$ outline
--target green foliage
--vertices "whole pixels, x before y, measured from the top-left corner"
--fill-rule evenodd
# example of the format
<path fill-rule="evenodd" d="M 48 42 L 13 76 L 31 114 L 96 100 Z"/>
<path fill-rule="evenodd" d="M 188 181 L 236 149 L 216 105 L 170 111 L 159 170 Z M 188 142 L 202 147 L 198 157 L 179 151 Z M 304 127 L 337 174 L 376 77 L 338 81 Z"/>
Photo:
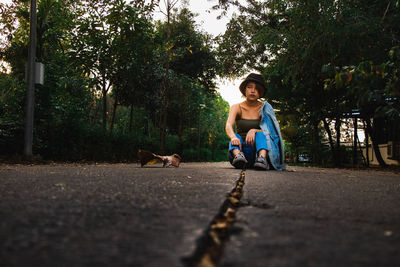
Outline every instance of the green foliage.
<path fill-rule="evenodd" d="M 194 15 L 186 9 L 173 13 L 171 24 L 171 39 L 167 43 L 165 37 L 165 23 L 150 21 L 157 1 L 153 1 L 149 4 L 142 1 L 101 1 L 97 0 L 73 1 L 41 0 L 38 4 L 38 35 L 37 60 L 45 64 L 45 85 L 37 85 L 35 93 L 34 154 L 39 154 L 45 159 L 61 160 L 116 161 L 135 161 L 138 148 L 146 149 L 157 153 L 161 152 L 160 135 L 162 112 L 168 112 L 166 154 L 181 153 L 185 161 L 198 160 L 198 137 L 200 132 L 200 160 L 227 160 L 221 154 L 227 148 L 224 126 L 229 106 L 215 91 L 214 79 L 216 75 L 217 63 L 210 37 L 196 29 Z M 0 59 L 11 65 L 10 74 L 0 73 L 0 154 L 12 155 L 22 153 L 25 91 L 26 85 L 24 81 L 29 31 L 29 6 L 27 2 L 15 2 L 9 6 L 1 5 L 0 34 L 8 38 L 0 46 Z M 167 88 L 169 102 L 165 103 L 161 92 Z M 113 121 L 112 129 L 108 131 L 106 121 Z M 117 104 L 115 112 L 110 109 L 113 104 Z M 166 60 L 171 66 L 166 73 Z M 200 110 L 200 104 L 205 104 L 207 108 Z"/>
<path fill-rule="evenodd" d="M 9 75 L 0 72 L 0 150 L 5 154 L 14 154 L 22 150 L 23 146 L 23 131 L 24 99 L 25 94 L 23 85 L 16 79 Z"/>
<path fill-rule="evenodd" d="M 368 79 L 359 91 L 348 92 L 347 86 L 340 86 L 348 82 L 346 73 L 340 70 L 350 70 L 352 66 L 357 66 L 362 62 L 383 62 L 388 52 L 394 44 L 399 45 L 400 25 L 399 6 L 398 1 L 366 1 L 294 0 L 248 1 L 242 2 L 228 0 L 222 1 L 216 6 L 224 11 L 232 5 L 238 6 L 240 14 L 232 17 L 227 30 L 219 41 L 218 54 L 222 66 L 221 74 L 230 77 L 236 77 L 254 69 L 260 71 L 267 80 L 267 98 L 283 117 L 297 116 L 297 124 L 287 123 L 288 127 L 298 128 L 291 138 L 301 139 L 302 129 L 308 126 L 311 130 L 309 143 L 315 154 L 322 149 L 322 136 L 319 130 L 319 124 L 325 120 L 340 120 L 344 113 L 356 108 L 356 103 L 362 101 L 366 107 L 373 107 L 380 98 L 372 89 L 379 87 L 382 92 L 386 85 L 375 79 Z M 398 74 L 394 74 L 387 91 L 398 90 Z M 333 78 L 332 73 L 336 76 L 329 82 L 338 86 L 326 86 L 325 78 Z M 364 97 L 365 91 L 369 91 L 368 97 Z M 312 158 L 320 158 L 316 155 Z M 286 125 L 282 120 L 281 124 Z"/>
<path fill-rule="evenodd" d="M 345 95 L 346 99 L 355 99 L 351 102 L 353 106 L 358 108 L 366 118 L 372 117 L 375 118 L 387 118 L 398 119 L 400 114 L 399 98 L 400 94 L 398 85 L 400 65 L 396 54 L 400 54 L 399 47 L 394 47 L 388 52 L 388 57 L 386 62 L 379 64 L 375 64 L 371 61 L 362 61 L 356 66 L 337 68 L 332 72 L 330 66 L 323 66 L 322 71 L 327 73 L 331 78 L 325 79 L 325 87 L 328 91 L 335 87 L 335 90 L 341 90 L 345 89 Z"/>

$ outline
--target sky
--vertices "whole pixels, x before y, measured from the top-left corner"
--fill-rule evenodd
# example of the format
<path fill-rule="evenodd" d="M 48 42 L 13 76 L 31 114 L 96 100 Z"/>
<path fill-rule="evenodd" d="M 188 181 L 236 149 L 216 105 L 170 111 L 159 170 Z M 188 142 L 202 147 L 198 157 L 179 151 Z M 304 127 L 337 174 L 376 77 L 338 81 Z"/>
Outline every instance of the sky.
<path fill-rule="evenodd" d="M 212 10 L 212 6 L 217 4 L 218 0 L 188 0 L 188 8 L 194 13 L 199 14 L 195 19 L 200 29 L 214 36 L 216 36 L 225 32 L 226 26 L 234 10 L 229 10 L 228 15 L 218 20 L 217 17 L 220 13 L 219 11 Z M 233 81 L 224 79 L 224 80 L 219 79 L 217 83 L 218 91 L 221 95 L 230 105 L 243 101 L 242 95 L 239 90 L 239 86 L 242 79 L 233 80 Z M 1 3 L 8 3 L 12 2 L 12 0 L 0 0 Z M 181 7 L 182 0 L 177 3 L 177 7 Z M 158 16 L 162 17 L 163 16 L 161 12 L 158 12 Z M 160 3 L 163 4 L 164 0 L 161 0 Z"/>

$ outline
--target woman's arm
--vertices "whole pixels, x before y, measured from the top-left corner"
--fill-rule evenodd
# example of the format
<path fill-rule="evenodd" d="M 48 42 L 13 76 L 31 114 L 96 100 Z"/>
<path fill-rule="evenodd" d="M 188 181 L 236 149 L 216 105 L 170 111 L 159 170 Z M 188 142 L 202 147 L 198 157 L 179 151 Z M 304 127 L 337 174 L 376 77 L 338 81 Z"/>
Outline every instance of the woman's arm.
<path fill-rule="evenodd" d="M 234 145 L 239 146 L 241 149 L 241 145 L 240 141 L 235 134 L 234 129 L 233 131 L 233 126 L 235 123 L 236 117 L 239 111 L 239 104 L 234 104 L 236 105 L 232 105 L 230 109 L 228 118 L 227 120 L 225 129 L 226 133 L 230 139 L 233 146 Z"/>

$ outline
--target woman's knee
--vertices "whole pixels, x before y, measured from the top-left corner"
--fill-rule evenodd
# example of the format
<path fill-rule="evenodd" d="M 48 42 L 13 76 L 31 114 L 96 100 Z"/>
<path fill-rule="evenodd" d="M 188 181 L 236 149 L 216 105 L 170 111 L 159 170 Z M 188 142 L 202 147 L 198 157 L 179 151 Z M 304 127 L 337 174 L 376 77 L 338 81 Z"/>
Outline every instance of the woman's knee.
<path fill-rule="evenodd" d="M 255 140 L 256 148 L 257 152 L 261 150 L 262 149 L 268 150 L 267 138 L 263 132 L 257 132 L 256 135 Z"/>
<path fill-rule="evenodd" d="M 232 145 L 231 141 L 230 143 L 229 141 L 229 146 L 228 151 L 231 152 L 236 149 L 238 149 L 240 152 L 240 147 L 236 145 Z M 238 138 L 240 142 L 242 147 L 243 147 L 243 141 L 240 135 L 236 133 L 235 134 L 237 138 Z"/>

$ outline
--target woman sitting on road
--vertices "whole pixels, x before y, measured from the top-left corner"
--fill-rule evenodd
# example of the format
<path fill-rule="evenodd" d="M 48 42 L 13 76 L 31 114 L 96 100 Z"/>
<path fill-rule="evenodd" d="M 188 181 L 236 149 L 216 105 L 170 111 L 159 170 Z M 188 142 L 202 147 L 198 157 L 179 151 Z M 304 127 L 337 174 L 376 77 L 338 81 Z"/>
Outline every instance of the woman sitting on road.
<path fill-rule="evenodd" d="M 283 154 L 283 146 L 279 126 L 273 110 L 271 106 L 267 101 L 261 102 L 260 98 L 264 97 L 266 86 L 263 78 L 260 74 L 251 73 L 246 78 L 239 86 L 240 91 L 247 99 L 240 103 L 232 105 L 226 124 L 226 132 L 230 139 L 229 150 L 228 154 L 230 163 L 236 168 L 240 169 L 252 167 L 262 170 L 274 169 L 283 170 L 285 169 Z M 237 133 L 234 132 L 233 127 L 236 123 Z"/>

